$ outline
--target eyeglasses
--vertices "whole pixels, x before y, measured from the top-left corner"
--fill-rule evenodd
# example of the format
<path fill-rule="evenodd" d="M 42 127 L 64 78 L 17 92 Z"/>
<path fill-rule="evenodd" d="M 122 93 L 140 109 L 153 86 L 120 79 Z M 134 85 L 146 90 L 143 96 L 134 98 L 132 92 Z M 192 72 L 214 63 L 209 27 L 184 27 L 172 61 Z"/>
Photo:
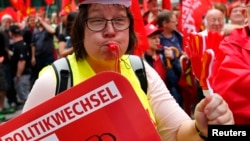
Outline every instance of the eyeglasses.
<path fill-rule="evenodd" d="M 128 17 L 118 17 L 113 19 L 97 18 L 89 18 L 85 20 L 88 28 L 89 29 L 92 31 L 98 32 L 104 30 L 106 28 L 108 20 L 109 22 L 110 20 L 115 30 L 120 31 L 128 29 L 130 25 L 130 21 Z"/>

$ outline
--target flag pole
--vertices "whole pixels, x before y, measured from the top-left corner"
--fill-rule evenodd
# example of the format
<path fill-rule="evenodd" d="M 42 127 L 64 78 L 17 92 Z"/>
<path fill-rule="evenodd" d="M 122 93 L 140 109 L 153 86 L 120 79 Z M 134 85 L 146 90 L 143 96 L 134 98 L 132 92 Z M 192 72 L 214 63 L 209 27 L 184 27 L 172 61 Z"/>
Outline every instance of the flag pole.
<path fill-rule="evenodd" d="M 47 5 L 46 12 L 46 18 L 48 18 L 50 6 L 51 5 Z"/>

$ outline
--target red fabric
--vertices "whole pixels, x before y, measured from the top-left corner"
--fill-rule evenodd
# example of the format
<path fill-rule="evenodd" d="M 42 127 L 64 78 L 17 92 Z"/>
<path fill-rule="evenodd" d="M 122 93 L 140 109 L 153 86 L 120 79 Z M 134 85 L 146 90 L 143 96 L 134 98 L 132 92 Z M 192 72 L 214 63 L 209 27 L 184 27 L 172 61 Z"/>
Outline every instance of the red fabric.
<path fill-rule="evenodd" d="M 152 22 L 148 22 L 148 19 L 150 11 L 148 11 L 144 13 L 143 17 L 143 21 L 145 25 L 149 24 L 153 24 L 153 25 L 157 26 L 157 21 L 156 20 L 150 21 Z"/>
<path fill-rule="evenodd" d="M 31 5 L 31 0 L 26 0 L 25 3 L 27 8 L 29 8 Z"/>
<path fill-rule="evenodd" d="M 211 5 L 210 1 L 206 0 L 188 1 L 190 0 L 182 0 L 180 14 L 178 28 L 183 34 L 184 36 L 183 41 L 185 46 L 187 39 L 188 34 L 195 31 L 198 32 L 200 31 L 203 24 L 202 21 L 203 16 L 204 16 L 206 11 L 211 7 Z"/>
<path fill-rule="evenodd" d="M 183 103 L 183 107 L 185 111 L 188 115 L 192 116 L 193 108 L 197 103 L 198 101 L 198 96 L 197 85 L 196 80 L 191 67 L 190 61 L 188 57 L 184 55 L 182 55 L 180 59 L 180 62 L 183 70 L 179 81 L 178 83 L 182 91 L 181 90 L 181 95 L 184 100 Z"/>
<path fill-rule="evenodd" d="M 54 0 L 44 0 L 48 6 L 49 5 L 50 5 L 54 3 Z"/>
<path fill-rule="evenodd" d="M 1 10 L 0 15 L 1 19 L 4 14 L 8 14 L 11 15 L 14 21 L 18 21 L 18 15 L 16 11 L 15 11 L 13 7 L 6 7 L 5 9 Z"/>
<path fill-rule="evenodd" d="M 68 15 L 69 13 L 67 10 L 63 9 L 62 9 L 59 14 L 60 18 L 62 16 Z"/>
<path fill-rule="evenodd" d="M 197 33 L 191 33 L 187 36 L 190 37 L 185 40 L 187 40 L 187 44 L 184 48 L 184 49 L 188 56 L 190 60 L 192 65 L 192 69 L 195 76 L 197 80 L 199 80 L 201 75 L 202 63 L 202 54 L 205 47 L 203 47 L 203 40 L 202 35 L 201 35 Z"/>
<path fill-rule="evenodd" d="M 147 0 L 143 0 L 143 6 L 144 12 L 148 11 L 147 4 Z"/>
<path fill-rule="evenodd" d="M 17 9 L 17 10 L 24 11 L 25 11 L 26 8 L 23 0 L 10 0 L 11 3 L 13 7 Z"/>
<path fill-rule="evenodd" d="M 172 7 L 171 0 L 162 0 L 162 9 L 165 9 L 172 10 Z"/>
<path fill-rule="evenodd" d="M 209 90 L 211 89 L 209 81 L 208 81 L 211 75 L 212 67 L 214 59 L 214 51 L 211 49 L 207 49 L 209 50 L 205 50 L 202 57 L 202 69 L 200 79 L 200 86 L 201 86 L 203 90 Z M 212 92 L 211 93 L 212 95 Z"/>
<path fill-rule="evenodd" d="M 162 30 L 156 27 L 155 25 L 151 24 L 146 24 L 148 25 L 144 26 L 146 33 L 147 36 L 151 36 L 152 34 L 161 33 Z"/>
<path fill-rule="evenodd" d="M 28 7 L 26 7 L 26 3 L 25 5 L 24 0 L 10 0 L 10 2 L 15 9 L 16 9 L 18 14 L 17 13 L 18 18 L 17 16 L 17 21 L 19 22 L 27 15 Z"/>
<path fill-rule="evenodd" d="M 165 66 L 162 61 L 159 55 L 158 54 L 156 60 L 153 61 L 153 67 L 159 75 L 164 82 L 166 81 L 166 71 Z"/>
<path fill-rule="evenodd" d="M 75 0 L 71 0 L 71 11 L 76 11 L 77 10 L 77 6 Z"/>
<path fill-rule="evenodd" d="M 35 15 L 36 13 L 36 8 L 34 7 L 30 7 L 29 10 L 30 11 L 26 14 L 31 15 Z"/>
<path fill-rule="evenodd" d="M 225 4 L 229 1 L 227 0 L 211 0 L 212 3 L 221 3 Z"/>
<path fill-rule="evenodd" d="M 135 49 L 133 54 L 140 56 L 142 56 L 142 55 L 149 47 L 148 40 L 146 34 L 146 32 L 144 28 L 144 24 L 143 19 L 141 14 L 139 2 L 136 0 L 132 0 L 131 10 L 133 15 L 134 15 L 134 27 L 135 31 L 137 34 L 138 40 L 138 44 Z"/>
<path fill-rule="evenodd" d="M 217 58 L 217 54 L 213 67 L 213 70 L 211 82 L 212 87 L 216 93 L 219 93 L 227 102 L 234 115 L 235 123 L 238 124 L 250 124 L 250 97 L 249 93 L 250 89 L 249 83 L 250 85 L 250 38 L 247 34 L 247 28 L 233 30 L 230 36 L 225 37 L 221 44 L 219 48 L 222 53 Z"/>
<path fill-rule="evenodd" d="M 61 3 L 61 9 L 63 9 L 67 11 L 68 12 L 72 11 L 71 10 L 71 6 L 70 8 L 71 2 L 71 0 L 62 0 Z"/>

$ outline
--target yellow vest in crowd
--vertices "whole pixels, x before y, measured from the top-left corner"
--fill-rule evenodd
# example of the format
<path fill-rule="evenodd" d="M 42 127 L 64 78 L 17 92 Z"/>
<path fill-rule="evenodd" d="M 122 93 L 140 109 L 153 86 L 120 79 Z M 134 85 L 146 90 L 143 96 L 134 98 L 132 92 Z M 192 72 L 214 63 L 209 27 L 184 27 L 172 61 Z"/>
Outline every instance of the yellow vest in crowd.
<path fill-rule="evenodd" d="M 131 66 L 128 56 L 129 55 L 123 55 L 120 62 L 120 67 L 121 75 L 128 79 L 128 80 L 134 89 L 138 97 L 146 111 L 150 114 L 151 119 L 155 124 L 155 119 L 154 117 L 148 101 L 147 96 L 141 88 L 140 83 L 134 71 Z M 71 68 L 73 79 L 73 86 L 74 86 L 88 79 L 96 74 L 93 70 L 89 64 L 86 60 L 76 62 L 75 54 L 73 54 L 67 56 Z M 41 71 L 40 74 L 41 75 L 45 70 L 50 69 L 50 71 L 54 72 L 54 69 L 51 67 L 53 66 L 48 66 Z M 56 76 L 54 76 L 54 80 L 56 80 Z"/>

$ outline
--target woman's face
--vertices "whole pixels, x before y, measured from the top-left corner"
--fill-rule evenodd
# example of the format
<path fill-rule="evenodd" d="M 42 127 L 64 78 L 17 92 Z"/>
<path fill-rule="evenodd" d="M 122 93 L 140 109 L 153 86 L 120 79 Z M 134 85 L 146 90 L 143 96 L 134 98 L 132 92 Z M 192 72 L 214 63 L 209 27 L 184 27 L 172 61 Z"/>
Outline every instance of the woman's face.
<path fill-rule="evenodd" d="M 244 7 L 239 6 L 234 8 L 233 8 L 231 12 L 230 17 L 229 17 L 231 21 L 231 23 L 236 24 L 238 24 L 243 25 L 245 20 L 245 18 L 242 12 L 243 8 Z"/>
<path fill-rule="evenodd" d="M 113 61 L 118 58 L 123 54 L 125 53 L 128 47 L 129 39 L 129 27 L 124 30 L 119 31 L 115 29 L 111 21 L 107 21 L 106 25 L 104 29 L 100 31 L 93 31 L 88 28 L 92 25 L 90 25 L 87 28 L 87 24 L 86 24 L 84 28 L 85 30 L 85 37 L 83 41 L 87 54 L 87 59 L 89 59 L 97 61 L 102 61 L 106 62 L 107 60 L 111 60 Z M 119 24 L 121 17 L 121 22 L 123 17 L 127 18 L 127 15 L 125 7 L 121 7 L 116 5 L 106 5 L 94 4 L 90 7 L 89 12 L 88 19 L 92 19 L 87 22 L 88 24 L 96 25 L 100 24 L 100 20 L 101 19 L 105 19 L 109 20 L 114 19 L 118 19 L 116 20 Z M 118 48 L 114 50 L 110 50 L 108 46 L 109 44 L 113 44 L 117 45 Z M 96 18 L 100 18 L 100 19 L 96 19 Z"/>
<path fill-rule="evenodd" d="M 28 26 L 32 27 L 30 28 L 35 28 L 36 26 L 36 20 L 35 16 L 30 16 L 27 24 L 28 24 Z"/>
<path fill-rule="evenodd" d="M 159 49 L 160 41 L 159 34 L 154 34 L 148 37 L 148 38 L 150 49 L 154 50 L 158 50 Z"/>

